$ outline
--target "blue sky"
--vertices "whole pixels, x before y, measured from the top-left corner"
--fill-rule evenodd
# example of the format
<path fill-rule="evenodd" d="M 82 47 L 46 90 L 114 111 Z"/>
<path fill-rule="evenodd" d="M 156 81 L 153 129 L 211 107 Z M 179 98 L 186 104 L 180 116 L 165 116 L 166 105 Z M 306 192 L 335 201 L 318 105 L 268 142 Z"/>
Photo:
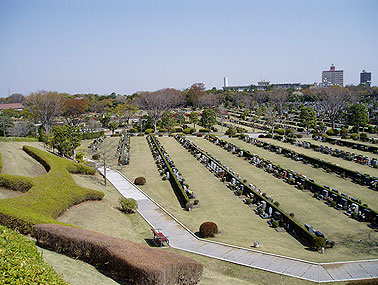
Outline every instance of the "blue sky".
<path fill-rule="evenodd" d="M 358 84 L 361 69 L 371 70 L 373 84 L 377 86 L 378 66 L 378 1 L 371 0 L 351 1 L 342 0 L 324 1 L 261 1 L 245 0 L 225 1 L 221 0 L 183 1 L 129 1 L 103 0 L 77 1 L 0 0 L 0 97 L 8 96 L 8 92 L 27 94 L 43 89 L 63 92 L 108 94 L 114 91 L 121 94 L 130 94 L 137 91 L 158 89 L 168 87 L 182 89 L 201 81 L 209 88 L 222 86 L 224 76 L 228 76 L 230 85 L 251 84 L 263 79 L 276 83 L 295 82 L 310 83 L 321 81 L 321 70 L 327 70 L 332 63 L 339 69 L 344 69 L 344 84 Z"/>

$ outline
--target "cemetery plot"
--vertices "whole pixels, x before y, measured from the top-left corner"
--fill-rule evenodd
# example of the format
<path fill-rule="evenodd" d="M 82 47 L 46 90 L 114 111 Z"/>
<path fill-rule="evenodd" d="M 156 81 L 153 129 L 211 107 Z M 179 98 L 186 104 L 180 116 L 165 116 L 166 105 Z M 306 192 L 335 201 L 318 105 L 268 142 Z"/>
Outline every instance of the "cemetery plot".
<path fill-rule="evenodd" d="M 130 135 L 123 132 L 120 139 L 116 154 L 118 158 L 118 163 L 122 165 L 126 165 L 129 164 L 129 160 L 130 144 Z"/>
<path fill-rule="evenodd" d="M 284 232 L 278 232 L 273 228 L 267 225 L 267 220 L 261 218 L 252 211 L 257 207 L 243 204 L 243 198 L 237 196 L 223 183 L 209 171 L 204 164 L 200 164 L 195 157 L 194 157 L 172 138 L 165 137 L 159 139 L 161 143 L 174 161 L 199 200 L 199 208 L 194 209 L 189 215 L 182 211 L 176 213 L 175 215 L 178 219 L 195 232 L 198 231 L 199 227 L 203 222 L 212 221 L 216 223 L 221 233 L 217 235 L 213 239 L 218 241 L 246 247 L 250 247 L 254 241 L 260 241 L 261 249 L 265 251 L 293 256 L 292 251 L 300 252 L 303 259 L 307 253 L 301 244 L 289 235 Z M 172 208 L 172 204 L 167 206 Z"/>
<path fill-rule="evenodd" d="M 337 148 L 333 145 L 328 146 L 323 143 L 319 142 L 318 144 L 310 142 L 307 140 L 298 140 L 289 138 L 279 137 L 274 138 L 283 142 L 287 142 L 291 144 L 299 147 L 303 147 L 305 149 L 310 149 L 318 152 L 349 161 L 357 163 L 361 165 L 369 166 L 374 168 L 378 168 L 378 162 L 377 158 L 366 155 L 359 154 L 351 151 L 350 149 L 346 148 L 343 149 Z"/>
<path fill-rule="evenodd" d="M 249 160 L 251 164 L 263 169 L 278 178 L 284 179 L 284 181 L 296 187 L 301 190 L 307 189 L 315 193 L 314 197 L 320 200 L 326 200 L 326 204 L 334 207 L 339 210 L 347 210 L 346 214 L 359 221 L 374 222 L 378 219 L 378 215 L 375 211 L 371 209 L 365 204 L 361 204 L 361 201 L 355 198 L 350 197 L 344 193 L 340 194 L 338 190 L 329 188 L 329 186 L 325 186 L 317 185 L 313 180 L 295 172 L 294 170 L 285 169 L 278 165 L 274 164 L 270 161 L 255 154 L 251 154 L 250 152 L 240 148 L 236 145 L 229 143 L 214 136 L 206 136 L 205 138 L 242 158 Z M 247 142 L 252 141 L 254 144 L 254 139 L 247 137 L 243 138 Z"/>
<path fill-rule="evenodd" d="M 378 154 L 375 154 L 361 150 L 357 149 L 352 149 L 349 147 L 331 144 L 331 143 L 323 141 L 319 141 L 314 139 L 306 138 L 308 139 L 295 139 L 299 142 L 305 143 L 309 143 L 313 146 L 315 147 L 316 146 L 320 147 L 322 145 L 329 148 L 330 149 L 342 151 L 345 153 L 349 153 L 354 156 L 357 156 L 357 160 L 359 156 L 366 157 L 370 157 L 370 161 L 365 164 L 374 167 L 376 164 L 373 163 L 374 158 L 376 161 L 378 158 Z M 306 145 L 301 145 L 304 146 Z M 309 147 L 304 147 L 307 148 Z"/>
<path fill-rule="evenodd" d="M 162 175 L 164 180 L 168 180 L 171 184 L 178 199 L 182 207 L 186 207 L 191 200 L 189 199 L 194 199 L 193 192 L 189 190 L 184 178 L 183 178 L 173 162 L 159 142 L 156 137 L 149 135 L 151 136 L 147 136 L 147 140 L 154 158 L 156 164 L 159 170 L 160 175 Z"/>
<path fill-rule="evenodd" d="M 294 145 L 290 145 L 274 139 L 264 138 L 265 139 L 254 140 L 257 146 L 266 148 L 272 151 L 277 151 L 282 154 L 300 161 L 312 164 L 315 167 L 322 167 L 330 173 L 335 173 L 342 176 L 350 178 L 355 182 L 361 185 L 364 185 L 374 190 L 376 190 L 378 186 L 377 170 L 372 168 L 367 168 L 364 166 L 360 165 L 324 154 L 307 149 L 302 148 Z M 367 174 L 362 174 L 363 170 Z"/>
<path fill-rule="evenodd" d="M 246 180 L 242 180 L 241 176 L 227 166 L 222 164 L 222 163 L 210 154 L 205 152 L 192 142 L 184 137 L 176 136 L 177 141 L 187 149 L 202 163 L 216 176 L 221 178 L 223 182 L 228 182 L 227 185 L 231 190 L 235 191 L 235 194 L 239 196 L 243 194 L 247 195 L 246 203 L 248 199 L 252 203 L 258 204 L 260 206 L 254 211 L 264 219 L 269 219 L 272 226 L 276 221 L 283 226 L 286 230 L 294 232 L 299 238 L 307 243 L 311 244 L 311 243 L 315 237 L 314 233 L 306 230 L 291 217 L 284 212 L 279 207 L 279 203 L 275 202 L 273 204 L 273 199 L 251 184 L 248 185 Z"/>
<path fill-rule="evenodd" d="M 193 142 L 197 144 L 217 157 L 222 157 L 222 162 L 225 163 L 233 169 L 238 172 L 238 174 L 252 182 L 258 187 L 265 190 L 269 196 L 280 202 L 280 207 L 286 212 L 294 212 L 296 218 L 303 223 L 308 223 L 315 228 L 326 234 L 327 238 L 336 242 L 338 249 L 345 253 L 350 250 L 349 246 L 358 244 L 358 236 L 368 237 L 373 245 L 373 236 L 377 234 L 373 232 L 367 226 L 352 219 L 345 219 L 345 215 L 340 211 L 336 211 L 323 203 L 315 203 L 312 197 L 306 193 L 301 191 L 295 191 L 295 188 L 284 183 L 278 183 L 269 174 L 262 170 L 256 169 L 252 170 L 247 161 L 244 161 L 226 152 L 220 148 L 201 138 L 192 138 Z M 351 237 L 351 244 L 347 246 L 345 241 L 346 237 Z M 373 247 L 369 254 L 373 253 L 377 250 Z M 343 243 L 340 248 L 339 242 Z M 366 247 L 371 246 L 365 244 Z"/>
<path fill-rule="evenodd" d="M 375 209 L 378 204 L 378 194 L 365 187 L 354 183 L 349 180 L 338 177 L 334 175 L 328 175 L 321 169 L 317 169 L 308 164 L 299 163 L 292 159 L 259 147 L 255 145 L 236 138 L 225 138 L 224 140 L 237 145 L 250 152 L 258 155 L 270 160 L 275 164 L 287 169 L 287 173 L 289 169 L 295 171 L 298 175 L 302 175 L 302 178 L 306 180 L 309 187 L 311 180 L 320 185 L 321 186 L 327 185 L 332 189 L 337 190 L 339 194 L 344 193 L 352 197 L 356 197 L 357 200 L 361 199 L 361 204 L 367 203 L 371 208 Z M 326 187 L 322 188 L 324 189 L 319 188 L 319 192 L 323 191 Z"/>

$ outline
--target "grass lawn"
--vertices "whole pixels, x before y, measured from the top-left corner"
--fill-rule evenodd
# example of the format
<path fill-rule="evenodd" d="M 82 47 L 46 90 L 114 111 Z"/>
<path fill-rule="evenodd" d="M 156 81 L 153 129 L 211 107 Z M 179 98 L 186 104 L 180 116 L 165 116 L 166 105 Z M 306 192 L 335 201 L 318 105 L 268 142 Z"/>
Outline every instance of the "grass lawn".
<path fill-rule="evenodd" d="M 345 168 L 364 173 L 374 176 L 378 176 L 378 170 L 370 167 L 359 164 L 329 155 L 325 154 L 309 149 L 307 149 L 286 143 L 276 140 L 268 138 L 262 138 L 261 140 L 272 144 L 290 149 L 299 153 L 305 154 L 313 157 L 337 164 Z M 349 149 L 352 150 L 354 149 Z"/>
<path fill-rule="evenodd" d="M 327 238 L 336 242 L 336 247 L 328 251 L 326 255 L 321 255 L 305 250 L 297 252 L 293 250 L 288 255 L 299 258 L 324 262 L 329 261 L 374 258 L 378 258 L 378 248 L 375 243 L 378 239 L 378 233 L 373 231 L 364 224 L 351 219 L 345 216 L 342 211 L 338 211 L 311 197 L 309 193 L 298 190 L 293 186 L 287 184 L 264 171 L 256 167 L 202 138 L 192 138 L 193 142 L 210 153 L 215 157 L 235 171 L 244 179 L 255 185 L 270 196 L 276 201 L 280 202 L 280 206 L 285 212 L 289 213 L 293 212 L 300 223 L 309 223 L 315 228 L 323 233 Z M 271 249 L 274 251 L 278 245 Z M 361 238 L 364 242 L 358 242 Z"/>
<path fill-rule="evenodd" d="M 329 143 L 312 139 L 313 138 L 309 138 L 305 139 L 297 139 L 299 140 L 309 142 L 314 145 L 321 145 L 330 147 L 330 148 L 342 150 L 352 153 L 354 153 L 365 156 L 369 156 L 371 158 L 377 158 L 378 160 L 378 154 L 374 154 L 370 152 L 363 151 L 358 149 L 354 149 L 349 147 L 344 146 L 336 145 Z"/>
<path fill-rule="evenodd" d="M 2 157 L 3 166 L 1 172 L 3 173 L 33 177 L 42 175 L 47 173 L 43 166 L 24 151 L 22 149 L 23 145 L 28 145 L 42 149 L 43 149 L 42 143 L 34 142 L 0 142 L 0 150 Z"/>
<path fill-rule="evenodd" d="M 366 203 L 374 209 L 378 210 L 378 193 L 364 186 L 352 182 L 351 179 L 344 179 L 331 173 L 326 173 L 326 171 L 320 168 L 316 169 L 309 164 L 304 164 L 283 156 L 248 143 L 236 138 L 222 138 L 225 140 L 233 143 L 243 148 L 264 158 L 268 159 L 284 168 L 293 170 L 310 178 L 315 180 L 315 182 L 322 185 L 326 185 L 357 198 L 357 197 L 361 199 L 363 203 Z"/>

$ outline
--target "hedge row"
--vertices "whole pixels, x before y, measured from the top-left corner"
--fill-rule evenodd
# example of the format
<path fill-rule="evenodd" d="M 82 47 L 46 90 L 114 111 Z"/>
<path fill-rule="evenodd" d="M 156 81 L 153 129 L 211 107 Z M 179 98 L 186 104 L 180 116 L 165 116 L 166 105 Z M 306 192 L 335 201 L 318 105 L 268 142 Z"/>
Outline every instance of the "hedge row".
<path fill-rule="evenodd" d="M 39 141 L 38 138 L 32 137 L 0 137 L 0 141 L 3 142 L 17 141 L 18 142 L 37 142 Z"/>
<path fill-rule="evenodd" d="M 104 135 L 104 131 L 99 131 L 97 132 L 90 132 L 82 133 L 82 140 L 89 139 L 93 139 L 98 138 Z"/>
<path fill-rule="evenodd" d="M 94 174 L 95 170 L 89 167 L 48 153 L 36 148 L 29 146 L 22 147 L 27 153 L 41 162 L 48 171 L 47 174 L 37 177 L 26 177 L 1 173 L 0 176 L 1 185 L 12 190 L 21 191 L 25 193 L 16 197 L 0 200 L 0 224 L 27 234 L 31 232 L 33 225 L 45 223 L 60 223 L 55 219 L 67 209 L 72 206 L 87 200 L 95 200 L 102 199 L 104 193 L 83 187 L 76 184 L 70 173 Z"/>
<path fill-rule="evenodd" d="M 3 226 L 0 226 L 0 277 L 0 284 L 67 284 L 50 266 L 44 262 L 41 254 L 33 242 L 16 232 Z"/>
<path fill-rule="evenodd" d="M 323 190 L 327 190 L 331 194 L 337 195 L 338 199 L 336 202 L 338 202 L 342 199 L 346 199 L 348 202 L 348 207 L 353 203 L 358 205 L 360 210 L 365 213 L 366 218 L 363 220 L 368 221 L 372 221 L 378 214 L 375 210 L 369 208 L 367 204 L 363 204 L 356 198 L 351 197 L 347 195 L 346 196 L 341 193 L 337 190 L 328 188 L 323 185 L 320 185 L 316 183 L 311 179 L 298 174 L 288 169 L 284 169 L 277 165 L 272 164 L 272 162 L 263 159 L 265 163 L 271 164 L 276 169 L 285 171 L 292 174 L 295 180 L 300 180 L 300 184 L 305 188 L 310 190 L 311 192 L 321 194 Z M 246 142 L 254 144 L 255 146 L 262 147 L 273 152 L 278 153 L 284 153 L 285 149 L 254 139 L 248 137 L 240 136 L 240 138 Z M 249 158 L 254 156 L 248 151 L 240 149 L 237 151 L 243 151 L 243 156 Z M 301 154 L 301 156 L 308 158 L 307 156 Z M 295 152 L 292 152 L 289 150 L 290 154 Z M 266 146 L 269 145 L 269 147 Z"/>
<path fill-rule="evenodd" d="M 225 174 L 223 177 L 226 181 L 230 181 L 233 179 L 235 179 L 239 185 L 243 185 L 243 189 L 244 194 L 251 195 L 258 201 L 265 201 L 267 206 L 266 208 L 271 207 L 274 213 L 276 211 L 281 213 L 282 219 L 282 223 L 285 224 L 288 231 L 293 231 L 302 239 L 308 244 L 312 244 L 313 240 L 316 236 L 312 233 L 308 231 L 305 227 L 295 221 L 291 216 L 287 214 L 269 199 L 262 195 L 257 189 L 253 188 L 245 182 L 243 181 L 229 169 L 222 164 L 221 162 L 205 152 L 188 139 L 177 135 L 176 139 L 179 143 L 190 151 L 194 155 L 201 155 L 207 158 L 207 162 L 208 164 L 212 163 L 217 165 L 218 167 L 222 169 Z"/>
<path fill-rule="evenodd" d="M 332 144 L 354 148 L 356 148 L 363 151 L 370 152 L 376 154 L 378 154 L 378 147 L 376 146 L 372 146 L 359 143 L 342 140 L 333 138 L 324 138 L 323 140 Z"/>
<path fill-rule="evenodd" d="M 147 138 L 148 141 L 158 153 L 160 156 L 164 164 L 165 168 L 169 171 L 170 175 L 169 176 L 169 180 L 182 207 L 185 207 L 186 204 L 190 202 L 190 200 L 183 187 L 175 175 L 171 166 L 168 162 L 166 158 L 166 154 L 161 150 L 160 144 L 155 137 L 150 135 Z"/>
<path fill-rule="evenodd" d="M 126 282 L 134 284 L 195 284 L 199 282 L 202 274 L 203 268 L 202 264 L 189 258 L 170 252 L 151 248 L 119 238 L 87 230 L 71 227 L 53 224 L 46 224 L 34 226 L 33 235 L 39 244 L 45 247 L 85 261 L 99 267 L 103 270 L 112 274 Z"/>

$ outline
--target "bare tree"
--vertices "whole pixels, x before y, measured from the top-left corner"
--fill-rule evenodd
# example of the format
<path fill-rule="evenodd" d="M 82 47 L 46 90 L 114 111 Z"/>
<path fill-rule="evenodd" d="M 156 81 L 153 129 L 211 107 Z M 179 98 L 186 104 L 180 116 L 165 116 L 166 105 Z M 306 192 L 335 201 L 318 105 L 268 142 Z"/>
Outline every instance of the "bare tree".
<path fill-rule="evenodd" d="M 253 127 L 253 131 L 255 131 L 255 121 L 257 118 L 253 113 L 253 111 L 255 108 L 257 104 L 257 103 L 251 95 L 246 95 L 244 99 L 245 107 L 249 110 L 250 116 L 250 122 L 251 122 Z"/>
<path fill-rule="evenodd" d="M 286 107 L 286 104 L 288 100 L 288 93 L 286 90 L 280 89 L 272 89 L 269 93 L 271 101 L 275 105 L 279 115 L 282 116 L 284 111 Z"/>
<path fill-rule="evenodd" d="M 199 98 L 198 101 L 199 105 L 200 105 L 206 108 L 211 107 L 215 107 L 219 106 L 219 104 L 221 100 L 220 96 L 216 94 L 212 93 L 208 94 L 207 94 Z"/>
<path fill-rule="evenodd" d="M 330 87 L 319 89 L 317 93 L 320 106 L 332 124 L 333 130 L 335 127 L 335 122 L 337 118 L 341 115 L 346 108 L 347 103 L 351 100 L 350 92 L 344 87 L 333 86 Z"/>
<path fill-rule="evenodd" d="M 263 104 L 267 102 L 268 95 L 266 91 L 260 90 L 259 90 L 255 92 L 254 97 L 255 100 L 258 106 L 258 108 L 261 108 Z"/>
<path fill-rule="evenodd" d="M 63 95 L 56 92 L 48 91 L 38 91 L 40 92 L 33 93 L 27 97 L 26 105 L 28 110 L 36 121 L 40 122 L 45 129 L 47 133 L 49 133 L 53 120 L 62 112 L 63 106 L 65 102 L 65 99 Z"/>
<path fill-rule="evenodd" d="M 234 100 L 236 105 L 238 109 L 243 107 L 245 102 L 245 97 L 247 96 L 246 94 L 242 92 L 239 92 L 234 95 Z"/>
<path fill-rule="evenodd" d="M 205 95 L 205 85 L 202 83 L 196 83 L 192 85 L 188 91 L 188 102 L 192 104 L 194 107 L 198 107 L 199 101 L 200 98 Z"/>
<path fill-rule="evenodd" d="M 151 118 L 154 126 L 154 130 L 156 131 L 156 127 L 157 123 L 163 112 L 168 111 L 177 106 L 181 105 L 184 101 L 183 94 L 181 91 L 171 88 L 167 88 L 151 92 L 143 92 L 136 98 L 136 102 L 140 108 L 147 111 Z"/>

